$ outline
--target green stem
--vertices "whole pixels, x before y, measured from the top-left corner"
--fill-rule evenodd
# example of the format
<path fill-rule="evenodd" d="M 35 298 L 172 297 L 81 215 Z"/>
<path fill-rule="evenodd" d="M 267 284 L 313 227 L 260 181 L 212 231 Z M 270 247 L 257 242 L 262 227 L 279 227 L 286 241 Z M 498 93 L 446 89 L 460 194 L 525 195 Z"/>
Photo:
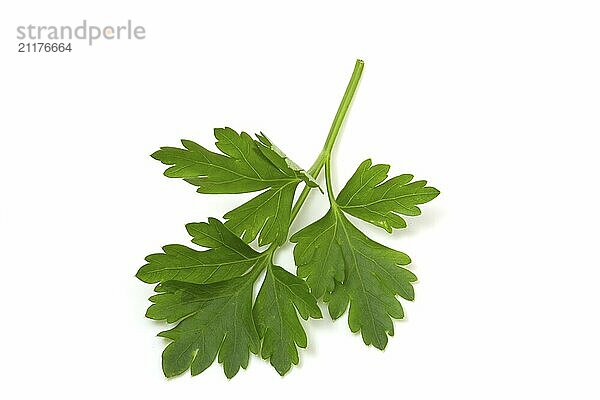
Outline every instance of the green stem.
<path fill-rule="evenodd" d="M 339 133 L 361 77 L 364 66 L 363 60 L 356 60 L 355 67 L 339 107 L 333 121 L 328 135 L 322 150 L 311 167 L 306 171 L 316 179 L 324 166 L 326 166 L 326 182 L 328 195 L 331 203 L 333 200 L 333 191 L 331 186 L 330 165 L 331 154 L 334 144 Z M 290 224 L 293 222 L 299 212 L 312 188 L 306 185 L 300 195 L 293 207 L 291 215 Z"/>
<path fill-rule="evenodd" d="M 337 205 L 335 201 L 335 196 L 333 192 L 332 184 L 331 171 L 331 157 L 327 157 L 325 164 L 325 178 L 328 198 L 331 206 L 336 207 Z"/>
<path fill-rule="evenodd" d="M 342 125 L 352 100 L 361 77 L 364 66 L 364 62 L 361 60 L 356 60 L 354 70 L 343 97 L 331 127 L 322 152 L 326 154 L 326 158 L 330 156 L 334 144 Z"/>

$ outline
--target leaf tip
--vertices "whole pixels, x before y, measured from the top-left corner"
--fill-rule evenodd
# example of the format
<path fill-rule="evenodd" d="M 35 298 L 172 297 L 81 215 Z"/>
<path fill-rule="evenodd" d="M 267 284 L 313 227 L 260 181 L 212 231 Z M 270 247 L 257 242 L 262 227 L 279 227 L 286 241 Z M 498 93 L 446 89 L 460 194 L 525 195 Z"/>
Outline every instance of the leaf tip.
<path fill-rule="evenodd" d="M 160 155 L 162 151 L 162 147 L 161 149 L 154 151 L 151 155 L 150 153 L 150 157 L 156 160 L 161 161 L 160 156 Z"/>

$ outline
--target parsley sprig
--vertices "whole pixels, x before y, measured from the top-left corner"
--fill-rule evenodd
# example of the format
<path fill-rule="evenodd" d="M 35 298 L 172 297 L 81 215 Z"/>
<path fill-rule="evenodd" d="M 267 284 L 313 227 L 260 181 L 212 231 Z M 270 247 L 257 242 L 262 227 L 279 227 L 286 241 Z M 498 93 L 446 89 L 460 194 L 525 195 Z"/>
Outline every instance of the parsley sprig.
<path fill-rule="evenodd" d="M 148 318 L 164 321 L 175 326 L 158 334 L 171 340 L 162 354 L 163 373 L 169 378 L 190 369 L 193 376 L 201 373 L 218 358 L 228 379 L 247 366 L 251 352 L 268 360 L 281 376 L 299 361 L 298 349 L 307 347 L 307 337 L 300 319 L 323 318 L 317 301 L 326 302 L 331 317 L 337 319 L 348 310 L 348 321 L 351 332 L 360 332 L 365 343 L 383 350 L 394 331 L 393 319 L 403 319 L 404 313 L 398 297 L 413 301 L 416 276 L 404 267 L 411 262 L 407 255 L 371 240 L 347 218 L 348 214 L 391 232 L 407 226 L 403 216 L 416 216 L 421 212 L 418 206 L 435 198 L 440 192 L 423 181 L 413 181 L 413 175 L 404 174 L 387 179 L 388 165 L 363 161 L 337 197 L 332 188 L 332 150 L 361 77 L 364 63 L 358 60 L 322 150 L 311 167 L 304 171 L 262 133 L 253 138 L 245 132 L 239 133 L 230 128 L 215 128 L 217 153 L 189 140 L 182 140 L 183 148 L 163 147 L 151 156 L 169 166 L 165 172 L 166 177 L 180 178 L 197 187 L 198 192 L 211 194 L 259 192 L 257 196 L 223 215 L 224 222 L 214 218 L 185 226 L 194 244 L 206 249 L 201 250 L 178 244 L 164 246 L 161 253 L 149 255 L 136 276 L 144 282 L 157 285 L 146 314 Z M 323 167 L 330 208 L 323 217 L 292 235 L 297 276 L 274 264 L 273 255 L 287 240 L 289 228 L 303 206 L 311 189 L 320 188 L 317 179 Z M 259 246 L 269 246 L 259 252 L 250 245 L 255 239 Z M 295 193 L 300 184 L 305 185 L 294 204 Z M 253 288 L 262 276 L 260 287 L 255 297 Z"/>

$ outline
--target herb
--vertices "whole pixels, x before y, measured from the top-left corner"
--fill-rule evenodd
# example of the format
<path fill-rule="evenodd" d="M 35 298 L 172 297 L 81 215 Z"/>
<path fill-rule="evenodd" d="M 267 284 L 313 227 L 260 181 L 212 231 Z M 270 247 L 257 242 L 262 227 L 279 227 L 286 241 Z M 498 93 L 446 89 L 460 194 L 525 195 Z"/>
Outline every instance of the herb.
<path fill-rule="evenodd" d="M 418 206 L 435 198 L 440 192 L 407 174 L 387 179 L 388 165 L 372 165 L 371 160 L 364 160 L 336 198 L 332 188 L 331 152 L 361 76 L 364 64 L 358 60 L 322 151 L 306 172 L 290 159 L 262 133 L 253 138 L 246 133 L 238 133 L 230 128 L 215 128 L 216 146 L 222 153 L 213 152 L 191 141 L 182 140 L 183 148 L 163 147 L 151 156 L 170 167 L 164 172 L 167 177 L 180 178 L 198 187 L 197 192 L 214 194 L 260 192 L 257 196 L 224 215 L 224 223 L 214 218 L 186 225 L 193 243 L 205 249 L 201 251 L 182 245 L 166 245 L 161 253 L 149 255 L 136 276 L 146 283 L 157 284 L 146 317 L 177 325 L 158 334 L 171 340 L 163 352 L 163 372 L 169 378 L 190 369 L 194 376 L 208 368 L 217 357 L 229 379 L 248 364 L 250 352 L 269 360 L 279 374 L 283 375 L 299 362 L 298 348 L 307 347 L 307 338 L 301 319 L 322 318 L 317 300 L 327 303 L 330 316 L 337 320 L 349 307 L 348 320 L 351 332 L 360 332 L 365 343 L 383 350 L 394 331 L 393 319 L 403 319 L 404 313 L 397 296 L 413 301 L 415 275 L 403 267 L 411 262 L 407 255 L 378 243 L 368 237 L 346 218 L 346 213 L 391 232 L 407 226 L 403 216 L 416 216 L 421 212 Z M 304 204 L 311 189 L 320 188 L 316 180 L 323 166 L 330 209 L 322 218 L 292 235 L 297 276 L 274 264 L 273 259 L 276 250 L 286 242 L 290 225 Z M 259 246 L 269 246 L 259 252 L 248 244 L 256 239 Z M 300 182 L 305 186 L 294 204 L 295 193 Z M 254 285 L 265 275 L 255 298 Z"/>

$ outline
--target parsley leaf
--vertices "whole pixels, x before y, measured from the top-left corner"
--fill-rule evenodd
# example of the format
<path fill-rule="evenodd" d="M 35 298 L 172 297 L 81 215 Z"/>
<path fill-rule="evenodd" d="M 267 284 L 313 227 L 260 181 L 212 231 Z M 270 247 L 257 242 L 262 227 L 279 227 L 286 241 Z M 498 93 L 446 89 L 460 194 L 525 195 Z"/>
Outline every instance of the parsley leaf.
<path fill-rule="evenodd" d="M 182 140 L 183 148 L 163 147 L 151 156 L 170 166 L 165 172 L 166 177 L 181 178 L 198 187 L 197 191 L 201 193 L 219 194 L 230 193 L 245 193 L 266 190 L 244 204 L 225 214 L 226 224 L 233 232 L 241 236 L 247 243 L 259 236 L 258 242 L 260 246 L 275 242 L 280 244 L 286 240 L 293 198 L 297 185 L 303 181 L 310 185 L 314 184 L 301 169 L 295 170 L 288 166 L 284 155 L 271 152 L 268 157 L 264 155 L 268 149 L 263 142 L 253 140 L 245 131 L 240 134 L 230 128 L 215 128 L 214 133 L 217 139 L 216 146 L 223 154 L 215 153 L 189 140 Z"/>
<path fill-rule="evenodd" d="M 274 368 L 283 376 L 293 364 L 298 364 L 299 360 L 296 347 L 306 348 L 307 344 L 307 338 L 304 330 L 298 319 L 297 312 L 306 320 L 310 317 L 316 319 L 323 317 L 314 297 L 310 293 L 306 282 L 278 266 L 270 265 L 267 270 L 266 277 L 255 302 L 254 311 L 255 319 L 259 333 L 263 340 L 261 354 L 263 358 L 269 359 Z"/>
<path fill-rule="evenodd" d="M 414 175 L 406 174 L 396 176 L 384 182 L 390 167 L 384 164 L 371 165 L 371 160 L 364 160 L 337 197 L 337 202 L 344 211 L 356 217 L 380 227 L 391 233 L 394 228 L 406 228 L 406 222 L 399 214 L 410 216 L 420 215 L 421 210 L 416 206 L 430 201 L 439 195 L 439 191 L 435 188 L 426 186 L 427 182 L 423 180 L 411 182 Z"/>
<path fill-rule="evenodd" d="M 408 300 L 414 300 L 414 292 L 411 283 L 416 281 L 416 276 L 400 266 L 410 264 L 410 258 L 405 254 L 382 245 L 369 238 L 352 224 L 344 215 L 337 206 L 333 206 L 325 216 L 292 236 L 291 241 L 297 243 L 294 252 L 299 276 L 305 277 L 315 297 L 320 298 L 324 293 L 331 318 L 337 319 L 344 313 L 350 303 L 349 324 L 352 332 L 360 331 L 366 345 L 372 344 L 379 349 L 385 348 L 387 341 L 386 333 L 393 335 L 393 326 L 391 318 L 403 319 L 402 305 L 394 296 L 399 295 Z"/>
<path fill-rule="evenodd" d="M 306 279 L 314 296 L 319 299 L 323 296 L 332 318 L 337 320 L 350 305 L 348 321 L 352 332 L 360 331 L 365 344 L 384 349 L 388 343 L 387 335 L 394 336 L 393 319 L 403 319 L 404 313 L 396 294 L 409 301 L 414 300 L 414 290 L 412 285 L 417 279 L 413 273 L 401 267 L 410 264 L 410 259 L 406 254 L 389 248 L 369 238 L 346 218 L 344 211 L 390 231 L 392 227 L 398 227 L 397 218 L 405 222 L 393 212 L 416 215 L 421 211 L 415 206 L 434 199 L 439 193 L 435 188 L 425 186 L 425 180 L 408 184 L 412 179 L 412 175 L 401 175 L 382 183 L 387 177 L 389 165 L 376 165 L 371 168 L 371 160 L 366 160 L 359 167 L 336 199 L 332 196 L 328 173 L 328 190 L 331 208 L 322 218 L 299 231 L 289 239 L 295 244 L 294 254 L 298 275 Z"/>
<path fill-rule="evenodd" d="M 306 280 L 315 298 L 320 299 L 325 293 L 333 291 L 336 280 L 343 283 L 345 275 L 344 259 L 342 250 L 339 223 L 336 213 L 330 210 L 325 216 L 294 234 L 290 239 L 291 243 L 296 243 L 294 250 L 294 257 L 298 276 Z"/>
<path fill-rule="evenodd" d="M 254 323 L 251 310 L 254 274 L 243 276 L 209 284 L 196 284 L 179 281 L 166 281 L 156 289 L 161 293 L 150 298 L 155 304 L 148 309 L 147 316 L 154 319 L 164 319 L 168 321 L 181 320 L 174 328 L 158 334 L 173 341 L 163 350 L 163 369 L 165 376 L 170 377 L 183 373 L 189 368 L 193 376 L 199 374 L 212 364 L 218 352 L 218 361 L 223 364 L 225 375 L 230 378 L 236 374 L 240 367 L 247 368 L 250 352 L 257 353 L 259 348 L 259 338 Z"/>
<path fill-rule="evenodd" d="M 187 230 L 193 237 L 192 242 L 209 249 L 201 252 L 178 244 L 163 247 L 164 253 L 147 256 L 148 263 L 139 269 L 137 277 L 147 283 L 160 283 L 155 289 L 158 294 L 151 297 L 152 304 L 145 315 L 149 318 L 178 324 L 173 328 L 158 334 L 172 340 L 163 353 L 163 371 L 167 377 L 178 375 L 190 368 L 192 375 L 198 374 L 210 366 L 218 354 L 227 377 L 233 377 L 239 369 L 247 367 L 250 352 L 258 354 L 262 344 L 261 357 L 268 359 L 278 372 L 283 375 L 299 361 L 297 347 L 306 347 L 307 341 L 305 332 L 298 318 L 298 313 L 303 319 L 323 317 L 305 281 L 293 275 L 272 263 L 272 249 L 261 253 L 252 249 L 217 219 L 210 218 L 208 223 L 193 223 L 187 225 Z M 264 269 L 268 270 L 253 307 L 253 286 Z"/>
<path fill-rule="evenodd" d="M 156 283 L 168 280 L 179 280 L 192 283 L 209 283 L 240 276 L 256 263 L 261 254 L 253 250 L 232 233 L 219 221 L 210 217 L 208 223 L 192 223 L 186 225 L 188 232 L 193 238 L 192 242 L 210 249 L 205 251 L 200 251 L 178 244 L 163 246 L 163 253 L 153 254 L 146 257 L 147 264 L 140 268 L 136 276 L 141 280 L 147 283 Z"/>

